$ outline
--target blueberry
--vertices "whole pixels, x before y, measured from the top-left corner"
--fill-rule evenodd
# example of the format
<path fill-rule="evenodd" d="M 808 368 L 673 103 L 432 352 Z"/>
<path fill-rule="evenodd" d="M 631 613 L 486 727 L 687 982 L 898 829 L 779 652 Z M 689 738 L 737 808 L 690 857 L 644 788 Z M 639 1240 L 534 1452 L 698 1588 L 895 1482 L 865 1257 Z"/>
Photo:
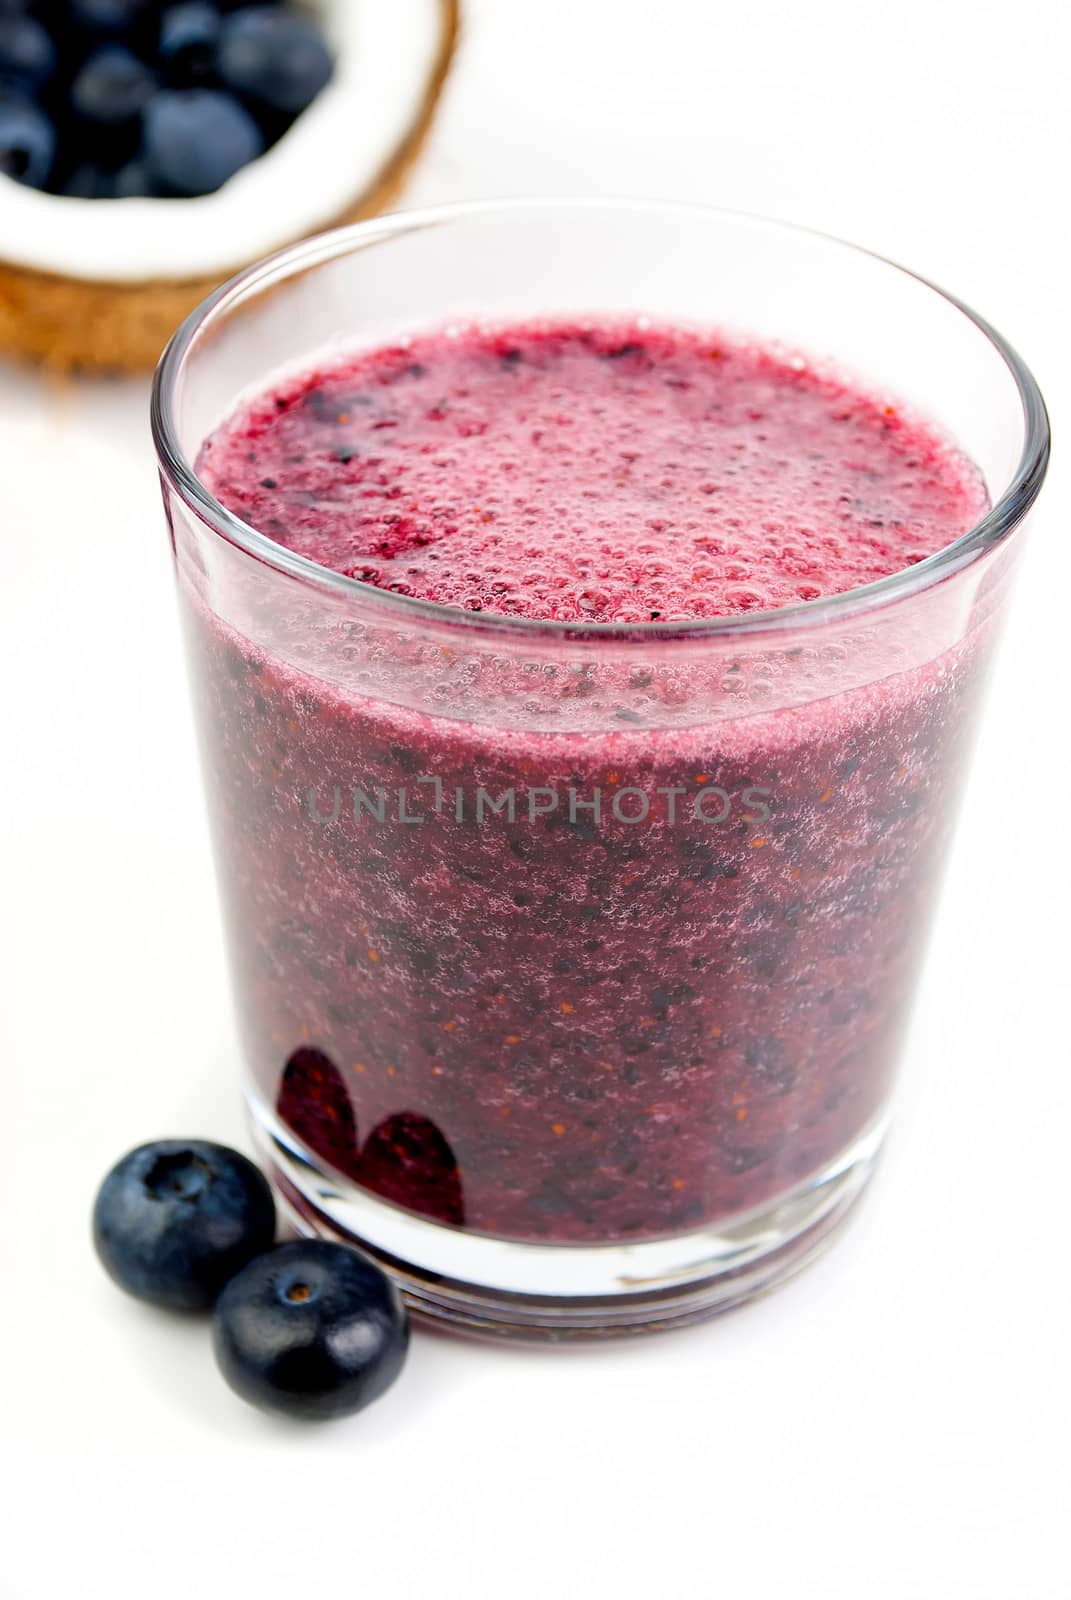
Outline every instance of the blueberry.
<path fill-rule="evenodd" d="M 110 198 L 115 194 L 115 175 L 93 161 L 84 161 L 75 166 L 56 187 L 64 195 L 72 197 L 89 199 Z"/>
<path fill-rule="evenodd" d="M 154 75 L 134 54 L 121 45 L 106 45 L 92 54 L 75 77 L 70 96 L 72 109 L 87 122 L 105 127 L 129 124 L 137 118 L 157 87 Z"/>
<path fill-rule="evenodd" d="M 189 196 L 213 192 L 221 187 L 232 175 L 262 153 L 264 139 L 252 118 L 233 97 L 213 90 L 162 90 L 148 103 L 144 115 L 144 154 L 155 179 L 165 188 L 177 194 Z"/>
<path fill-rule="evenodd" d="M 213 1320 L 216 1357 L 226 1381 L 243 1399 L 264 1409 L 308 1419 L 324 1419 L 357 1412 L 385 1391 L 401 1371 L 408 1345 L 408 1322 L 401 1298 L 391 1281 L 371 1259 L 349 1246 L 323 1240 L 300 1240 L 280 1246 L 252 1262 L 235 1277 L 219 1297 Z"/>
<path fill-rule="evenodd" d="M 56 65 L 56 52 L 50 35 L 42 25 L 31 17 L 8 16 L 0 15 L 0 81 L 33 91 L 42 86 L 53 73 Z"/>
<path fill-rule="evenodd" d="M 266 6 L 255 6 L 239 11 L 225 23 L 218 59 L 219 75 L 233 90 L 275 111 L 292 116 L 303 110 L 327 83 L 332 75 L 332 60 L 323 37 L 315 25 L 303 17 Z"/>
<path fill-rule="evenodd" d="M 357 1175 L 360 1182 L 393 1203 L 457 1226 L 464 1225 L 464 1201 L 460 1174 L 453 1150 L 437 1126 L 424 1116 L 411 1112 L 401 1112 L 387 1118 L 374 1128 L 365 1142 Z"/>
<path fill-rule="evenodd" d="M 212 76 L 215 54 L 222 28 L 222 19 L 216 7 L 201 0 L 187 0 L 189 2 L 172 6 L 163 12 L 160 26 L 159 55 L 170 82 L 183 86 L 206 82 Z"/>
<path fill-rule="evenodd" d="M 107 1175 L 98 1193 L 93 1216 L 94 1242 L 101 1261 L 116 1283 L 134 1296 L 174 1310 L 198 1310 L 211 1306 L 226 1282 L 252 1258 L 272 1245 L 275 1228 L 275 1208 L 270 1188 L 258 1168 L 238 1152 L 212 1142 L 169 1140 L 143 1145 L 130 1152 Z"/>
<path fill-rule="evenodd" d="M 310 1149 L 340 1171 L 353 1178 L 359 1174 L 358 1134 L 354 1109 L 348 1088 L 338 1068 L 325 1053 L 311 1046 L 303 1046 L 293 1052 L 286 1063 L 276 1101 L 277 1114 L 305 1143 Z"/>
<path fill-rule="evenodd" d="M 115 35 L 126 33 L 150 16 L 155 0 L 69 0 L 69 8 L 73 20 L 82 27 L 95 33 L 103 33 Z"/>
<path fill-rule="evenodd" d="M 113 183 L 113 193 L 116 198 L 133 198 L 151 196 L 155 192 L 152 176 L 146 164 L 142 160 L 134 159 L 127 163 L 115 173 Z"/>
<path fill-rule="evenodd" d="M 55 159 L 56 139 L 54 127 L 45 114 L 30 101 L 0 88 L 0 173 L 34 188 L 42 188 L 47 181 Z"/>

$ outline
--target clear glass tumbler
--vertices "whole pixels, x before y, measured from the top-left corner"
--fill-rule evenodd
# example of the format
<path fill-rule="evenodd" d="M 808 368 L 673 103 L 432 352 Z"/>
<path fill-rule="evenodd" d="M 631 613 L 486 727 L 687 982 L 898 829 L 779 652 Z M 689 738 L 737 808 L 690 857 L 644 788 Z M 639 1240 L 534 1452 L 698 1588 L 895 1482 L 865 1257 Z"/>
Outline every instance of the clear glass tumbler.
<path fill-rule="evenodd" d="M 152 413 L 188 649 L 256 1142 L 297 1226 L 358 1241 L 394 1272 L 415 1310 L 473 1329 L 516 1335 L 602 1334 L 683 1323 L 739 1302 L 796 1270 L 822 1247 L 868 1181 L 886 1127 L 889 1098 L 983 684 L 1025 518 L 1044 479 L 1049 439 L 1042 398 L 1021 360 L 978 316 L 929 284 L 872 254 L 803 230 L 711 210 L 626 204 L 516 202 L 401 214 L 299 243 L 217 291 L 179 330 L 159 366 Z M 320 357 L 453 318 L 624 312 L 715 327 L 824 357 L 942 424 L 985 474 L 993 509 L 956 543 L 903 572 L 837 596 L 724 620 L 588 626 L 485 616 L 388 593 L 318 567 L 230 515 L 197 478 L 198 447 L 241 397 Z"/>

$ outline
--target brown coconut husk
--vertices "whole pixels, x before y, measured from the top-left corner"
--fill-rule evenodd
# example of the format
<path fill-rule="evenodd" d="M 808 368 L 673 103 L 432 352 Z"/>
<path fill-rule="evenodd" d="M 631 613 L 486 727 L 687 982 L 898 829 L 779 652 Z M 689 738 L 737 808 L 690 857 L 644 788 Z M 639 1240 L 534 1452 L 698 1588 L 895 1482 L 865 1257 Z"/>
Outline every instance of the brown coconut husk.
<path fill-rule="evenodd" d="M 175 327 L 221 280 L 220 276 L 124 283 L 111 283 L 42 272 L 0 260 L 0 352 L 31 360 L 52 370 L 124 374 L 151 370 Z M 441 28 L 438 53 L 423 98 L 413 122 L 372 183 L 337 216 L 324 223 L 324 228 L 355 222 L 384 212 L 399 194 L 426 141 L 457 46 L 460 22 L 460 0 L 440 0 Z"/>

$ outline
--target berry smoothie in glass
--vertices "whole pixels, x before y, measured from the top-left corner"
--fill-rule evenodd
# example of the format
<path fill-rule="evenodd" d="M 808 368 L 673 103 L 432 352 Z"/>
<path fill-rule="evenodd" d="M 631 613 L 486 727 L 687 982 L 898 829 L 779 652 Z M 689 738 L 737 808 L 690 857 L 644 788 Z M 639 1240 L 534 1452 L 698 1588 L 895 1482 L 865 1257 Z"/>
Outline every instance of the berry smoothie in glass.
<path fill-rule="evenodd" d="M 791 230 L 696 211 L 483 206 L 365 226 L 292 251 L 241 279 L 181 333 L 158 377 L 156 414 L 254 1125 L 270 1170 L 299 1225 L 362 1241 L 394 1270 L 418 1310 L 493 1332 L 561 1335 L 655 1327 L 712 1313 L 785 1276 L 817 1252 L 863 1187 L 876 1158 L 1008 575 L 1017 528 L 1044 472 L 1044 414 L 1025 368 L 955 302 L 871 256 Z M 703 256 L 736 265 L 704 288 Z M 677 249 L 650 249 L 661 225 Z"/>

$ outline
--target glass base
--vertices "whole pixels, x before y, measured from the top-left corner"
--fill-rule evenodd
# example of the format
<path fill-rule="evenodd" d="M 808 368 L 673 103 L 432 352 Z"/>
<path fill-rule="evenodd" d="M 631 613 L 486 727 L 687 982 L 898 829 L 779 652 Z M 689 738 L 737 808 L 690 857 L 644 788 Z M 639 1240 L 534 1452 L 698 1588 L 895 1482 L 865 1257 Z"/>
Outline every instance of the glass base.
<path fill-rule="evenodd" d="M 257 1151 L 285 1211 L 300 1233 L 331 1237 L 358 1245 L 376 1258 L 398 1284 L 412 1313 L 460 1332 L 541 1342 L 635 1334 L 691 1324 L 729 1310 L 783 1283 L 823 1252 L 863 1191 L 876 1164 L 885 1131 L 885 1119 L 870 1128 L 828 1168 L 780 1197 L 772 1207 L 685 1235 L 642 1242 L 592 1246 L 516 1242 L 463 1231 L 404 1210 L 352 1184 L 323 1164 L 251 1093 L 249 1108 Z"/>

